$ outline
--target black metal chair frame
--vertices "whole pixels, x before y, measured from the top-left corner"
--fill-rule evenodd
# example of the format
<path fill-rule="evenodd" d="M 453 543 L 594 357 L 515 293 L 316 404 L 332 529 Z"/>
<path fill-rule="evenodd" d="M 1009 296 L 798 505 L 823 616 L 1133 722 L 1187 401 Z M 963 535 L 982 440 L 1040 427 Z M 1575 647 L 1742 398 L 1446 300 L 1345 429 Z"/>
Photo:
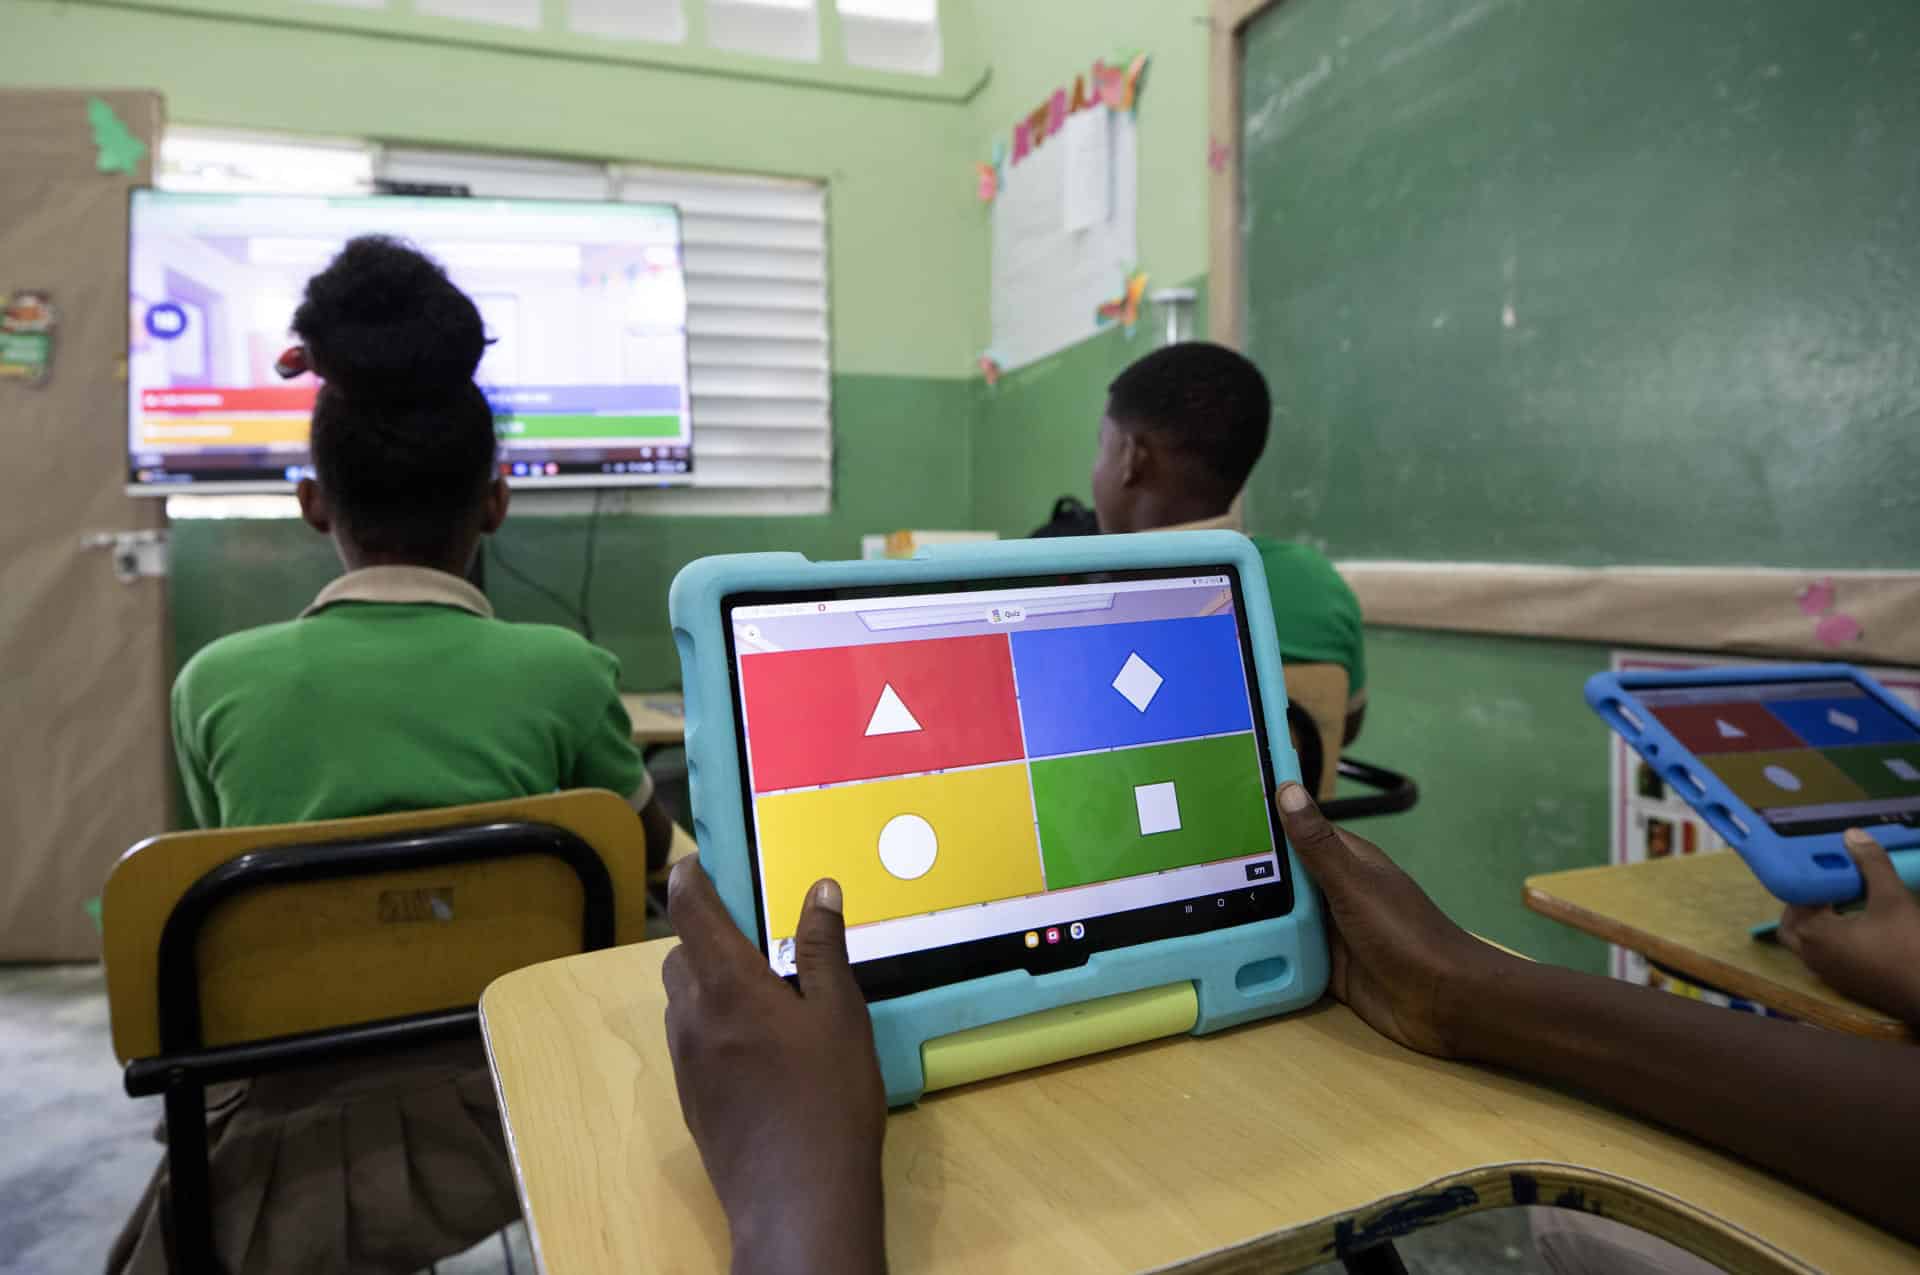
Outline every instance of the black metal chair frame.
<path fill-rule="evenodd" d="M 164 1095 L 170 1185 L 167 1223 L 171 1269 L 193 1275 L 215 1271 L 204 1089 L 210 1084 L 315 1064 L 378 1055 L 431 1043 L 479 1037 L 478 1007 L 464 1006 L 220 1047 L 203 1048 L 197 943 L 208 920 L 221 905 L 247 893 L 276 886 L 533 855 L 556 858 L 572 870 L 583 888 L 581 951 L 611 947 L 615 937 L 612 877 L 596 851 L 574 833 L 545 823 L 505 822 L 485 825 L 409 831 L 381 838 L 268 848 L 243 854 L 203 874 L 177 901 L 163 926 L 158 955 L 159 1056 L 130 1061 L 123 1078 L 130 1096 Z"/>
<path fill-rule="evenodd" d="M 1366 795 L 1329 800 L 1321 804 L 1322 813 L 1331 821 L 1338 822 L 1404 812 L 1413 808 L 1419 800 L 1419 790 L 1415 780 L 1404 774 L 1353 758 L 1343 757 L 1337 762 L 1337 774 L 1342 778 L 1376 790 Z M 1287 720 L 1294 736 L 1301 775 L 1318 778 L 1324 768 L 1325 746 L 1318 724 L 1299 705 L 1290 702 L 1287 708 Z"/>

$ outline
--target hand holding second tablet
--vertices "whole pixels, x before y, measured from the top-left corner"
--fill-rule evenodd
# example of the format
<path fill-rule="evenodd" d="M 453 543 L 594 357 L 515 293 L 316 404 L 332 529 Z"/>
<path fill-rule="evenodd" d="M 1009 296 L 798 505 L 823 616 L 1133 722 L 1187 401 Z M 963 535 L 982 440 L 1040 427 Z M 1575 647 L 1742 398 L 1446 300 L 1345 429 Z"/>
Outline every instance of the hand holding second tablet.
<path fill-rule="evenodd" d="M 867 1008 L 848 961 L 840 887 L 829 879 L 810 889 L 795 934 L 799 990 L 786 985 L 733 923 L 695 855 L 676 865 L 669 884 L 670 918 L 682 941 L 664 964 L 667 1036 L 683 1113 L 729 1222 L 735 1271 L 868 1275 L 885 1270 L 880 1169 L 887 1108 Z"/>
<path fill-rule="evenodd" d="M 1920 1028 L 1920 901 L 1906 888 L 1883 847 L 1863 830 L 1851 829 L 1845 833 L 1846 848 L 1859 871 L 1866 891 L 1866 908 L 1847 915 L 1828 907 L 1789 905 L 1783 913 L 1778 938 L 1824 980 L 1843 993 Z"/>
<path fill-rule="evenodd" d="M 1288 840 L 1327 900 L 1332 992 L 1375 1030 L 1406 1046 L 1435 1056 L 1454 1057 L 1465 1052 L 1457 1034 L 1478 985 L 1520 962 L 1475 938 L 1451 922 L 1408 875 L 1371 842 L 1329 824 L 1300 784 L 1282 785 L 1278 798 Z"/>

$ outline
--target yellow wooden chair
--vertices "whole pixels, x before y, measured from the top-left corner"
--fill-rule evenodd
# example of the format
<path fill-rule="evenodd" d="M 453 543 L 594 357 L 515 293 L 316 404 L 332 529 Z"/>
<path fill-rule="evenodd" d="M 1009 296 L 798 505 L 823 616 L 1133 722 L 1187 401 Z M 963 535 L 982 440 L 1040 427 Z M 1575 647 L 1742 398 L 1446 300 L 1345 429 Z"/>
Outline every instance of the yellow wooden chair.
<path fill-rule="evenodd" d="M 118 861 L 103 892 L 103 935 L 113 1044 L 130 1096 L 165 1095 L 174 1269 L 214 1270 L 204 1089 L 211 1083 L 478 1036 L 478 996 L 495 977 L 534 963 L 644 938 L 647 876 L 644 832 L 629 803 L 610 792 L 584 790 L 516 800 L 338 821 L 170 834 L 140 842 Z"/>
<path fill-rule="evenodd" d="M 1289 701 L 1288 724 L 1304 781 L 1314 793 L 1328 819 L 1338 821 L 1402 812 L 1418 804 L 1418 784 L 1404 774 L 1342 755 L 1349 698 L 1349 678 L 1345 667 L 1330 663 L 1285 664 L 1283 675 Z M 1360 796 L 1338 799 L 1335 794 L 1341 778 L 1376 791 Z"/>

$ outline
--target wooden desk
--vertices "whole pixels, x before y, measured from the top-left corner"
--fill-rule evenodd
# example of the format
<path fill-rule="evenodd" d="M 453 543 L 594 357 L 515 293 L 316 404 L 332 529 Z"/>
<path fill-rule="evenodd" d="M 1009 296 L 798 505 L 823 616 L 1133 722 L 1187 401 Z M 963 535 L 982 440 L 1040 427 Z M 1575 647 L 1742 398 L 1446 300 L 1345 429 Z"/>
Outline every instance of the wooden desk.
<path fill-rule="evenodd" d="M 1754 940 L 1749 931 L 1755 923 L 1778 920 L 1784 906 L 1760 884 L 1736 853 L 1722 852 L 1551 873 L 1526 879 L 1523 898 L 1530 909 L 1569 926 L 1630 949 L 1686 977 L 1823 1027 L 1879 1038 L 1912 1040 L 1912 1034 L 1901 1022 L 1839 994 L 1815 976 L 1799 958 L 1778 943 Z"/>
<path fill-rule="evenodd" d="M 633 742 L 644 749 L 660 746 L 678 745 L 683 741 L 685 726 L 684 698 L 679 692 L 622 693 L 621 700 L 631 719 Z"/>
<path fill-rule="evenodd" d="M 1753 1168 L 1618 1114 L 1500 1073 L 1427 1059 L 1390 1043 L 1331 1002 L 1302 1014 L 1200 1039 L 1181 1037 L 935 1095 L 891 1119 L 886 1154 L 889 1248 L 896 1271 L 1131 1271 L 1179 1261 L 1189 1271 L 1294 1270 L 1334 1256 L 1337 1235 L 1361 1241 L 1488 1206 L 1571 1200 L 1669 1238 L 1736 1272 L 1889 1271 L 1920 1264 L 1920 1251 Z M 671 939 L 536 965 L 498 979 L 482 997 L 483 1022 L 537 1262 L 548 1275 L 724 1270 L 729 1249 L 723 1218 L 681 1118 L 665 1041 L 659 968 Z"/>

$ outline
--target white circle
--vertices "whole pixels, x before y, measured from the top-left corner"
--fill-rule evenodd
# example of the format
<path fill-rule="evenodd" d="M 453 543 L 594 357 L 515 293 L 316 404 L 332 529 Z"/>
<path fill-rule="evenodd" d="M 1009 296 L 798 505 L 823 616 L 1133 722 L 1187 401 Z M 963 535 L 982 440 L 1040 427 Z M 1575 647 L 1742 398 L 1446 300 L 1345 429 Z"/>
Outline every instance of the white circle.
<path fill-rule="evenodd" d="M 901 814 L 890 819 L 881 831 L 878 842 L 878 851 L 882 864 L 891 875 L 902 880 L 915 880 L 925 875 L 934 865 L 938 851 L 938 841 L 934 829 L 926 819 L 914 814 Z"/>
<path fill-rule="evenodd" d="M 1802 781 L 1790 771 L 1780 765 L 1768 765 L 1763 772 L 1764 776 L 1775 786 L 1788 792 L 1799 792 L 1803 786 Z"/>

